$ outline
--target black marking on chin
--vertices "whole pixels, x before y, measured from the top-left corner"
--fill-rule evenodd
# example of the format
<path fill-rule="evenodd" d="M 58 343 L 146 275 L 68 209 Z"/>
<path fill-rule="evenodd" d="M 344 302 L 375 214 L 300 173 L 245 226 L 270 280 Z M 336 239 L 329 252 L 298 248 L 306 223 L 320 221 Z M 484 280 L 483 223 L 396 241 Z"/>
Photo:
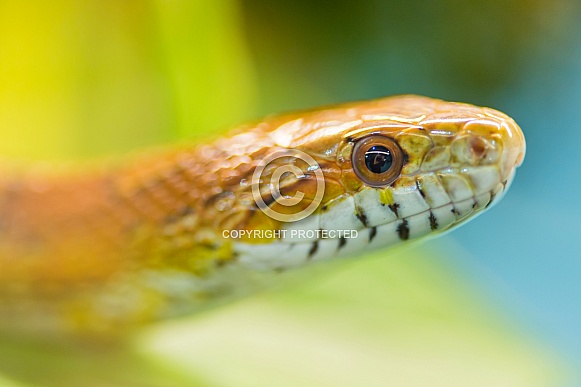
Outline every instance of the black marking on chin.
<path fill-rule="evenodd" d="M 490 199 L 488 203 L 485 207 L 486 210 L 493 202 L 495 198 L 496 194 L 493 192 L 492 191 Z"/>
<path fill-rule="evenodd" d="M 396 215 L 397 218 L 399 218 L 398 210 L 400 206 L 398 203 L 393 203 L 395 204 L 391 204 L 388 206 L 392 212 Z"/>
<path fill-rule="evenodd" d="M 318 250 L 318 241 L 315 241 L 312 245 L 308 253 L 308 259 L 312 258 L 312 257 Z"/>
<path fill-rule="evenodd" d="M 416 180 L 416 186 L 420 194 L 425 201 L 426 198 L 425 193 L 423 191 L 421 187 L 420 181 Z"/>
<path fill-rule="evenodd" d="M 401 240 L 408 240 L 410 235 L 410 231 L 407 219 L 403 219 L 402 223 L 398 225 L 397 229 L 398 235 Z"/>
<path fill-rule="evenodd" d="M 363 211 L 359 208 L 356 207 L 356 216 L 366 228 L 368 224 L 367 221 L 367 217 Z"/>
<path fill-rule="evenodd" d="M 432 211 L 430 211 L 429 219 L 430 223 L 431 230 L 433 231 L 438 229 L 438 224 L 437 220 Z"/>
<path fill-rule="evenodd" d="M 369 242 L 370 242 L 374 239 L 377 234 L 377 227 L 373 226 L 375 227 L 371 227 L 369 233 Z"/>
<path fill-rule="evenodd" d="M 347 241 L 345 237 L 343 236 L 342 235 L 339 239 L 338 250 L 339 250 L 346 245 Z"/>
<path fill-rule="evenodd" d="M 456 208 L 452 205 L 452 207 L 451 211 L 455 216 L 459 216 L 459 213 Z"/>

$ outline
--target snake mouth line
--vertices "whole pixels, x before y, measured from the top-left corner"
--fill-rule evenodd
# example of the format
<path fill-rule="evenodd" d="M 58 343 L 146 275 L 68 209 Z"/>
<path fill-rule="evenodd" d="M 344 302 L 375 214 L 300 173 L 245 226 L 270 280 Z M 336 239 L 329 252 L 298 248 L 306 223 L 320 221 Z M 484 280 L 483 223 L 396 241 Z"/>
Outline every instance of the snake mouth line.
<path fill-rule="evenodd" d="M 416 217 L 427 216 L 430 223 L 430 231 L 445 231 L 455 226 L 459 222 L 465 219 L 474 212 L 478 212 L 491 206 L 497 203 L 507 189 L 509 179 L 507 179 L 497 185 L 494 189 L 478 195 L 474 195 L 466 199 L 458 201 L 451 201 L 446 204 L 438 206 L 403 217 L 399 217 L 395 220 L 376 226 L 368 226 L 354 231 L 360 231 L 369 230 L 369 242 L 373 241 L 377 235 L 377 229 L 381 227 L 397 224 L 398 228 L 398 236 L 403 240 L 411 239 L 410 230 L 405 230 L 406 226 L 408 229 L 410 221 Z M 454 218 L 451 223 L 441 225 L 438 221 L 436 214 L 442 215 L 447 210 Z M 356 216 L 361 219 L 366 217 L 364 209 L 359 208 Z M 328 239 L 348 239 L 339 237 L 340 238 L 325 238 Z M 302 242 L 292 242 L 289 244 L 298 244 Z M 313 243 L 310 240 L 301 243 Z M 348 242 L 342 242 L 343 245 Z"/>
<path fill-rule="evenodd" d="M 513 173 L 507 179 L 497 184 L 493 190 L 459 201 L 454 201 L 388 222 L 377 226 L 365 227 L 356 230 L 356 237 L 343 237 L 302 240 L 298 239 L 279 239 L 267 244 L 256 244 L 241 242 L 234 242 L 234 249 L 239 257 L 240 263 L 253 269 L 264 270 L 279 270 L 302 265 L 308 261 L 323 261 L 338 256 L 350 256 L 363 249 L 372 250 L 407 241 L 411 241 L 430 234 L 437 235 L 447 232 L 466 221 L 475 217 L 491 206 L 497 203 L 511 184 Z M 273 260 L 274 255 L 277 259 Z"/>

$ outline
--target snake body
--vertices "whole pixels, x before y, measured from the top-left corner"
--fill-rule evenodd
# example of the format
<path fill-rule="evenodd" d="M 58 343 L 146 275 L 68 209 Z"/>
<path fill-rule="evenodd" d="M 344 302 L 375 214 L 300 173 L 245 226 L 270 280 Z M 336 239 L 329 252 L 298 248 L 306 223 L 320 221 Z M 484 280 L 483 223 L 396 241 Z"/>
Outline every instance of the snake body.
<path fill-rule="evenodd" d="M 399 96 L 322 108 L 304 112 L 274 116 L 237 128 L 212 142 L 166 150 L 153 156 L 137 158 L 132 163 L 96 171 L 7 175 L 0 180 L 0 325 L 11 328 L 55 331 L 107 332 L 205 308 L 212 303 L 251 292 L 269 282 L 276 282 L 280 272 L 343 256 L 349 257 L 373 248 L 382 248 L 434 235 L 460 225 L 496 203 L 511 183 L 515 169 L 524 159 L 525 143 L 521 130 L 511 118 L 495 110 L 416 96 Z M 360 141 L 378 135 L 397 145 L 393 163 L 401 163 L 397 175 L 387 184 L 363 182 L 357 172 L 352 153 Z M 315 164 L 296 159 L 289 151 L 296 151 L 313 159 Z M 292 217 L 308 207 L 315 210 L 301 219 Z M 263 160 L 278 151 L 281 156 L 265 166 Z M 271 181 L 279 182 L 279 194 L 274 196 Z M 285 166 L 299 173 L 281 173 L 276 170 Z M 276 219 L 272 213 L 278 214 L 287 220 Z"/>

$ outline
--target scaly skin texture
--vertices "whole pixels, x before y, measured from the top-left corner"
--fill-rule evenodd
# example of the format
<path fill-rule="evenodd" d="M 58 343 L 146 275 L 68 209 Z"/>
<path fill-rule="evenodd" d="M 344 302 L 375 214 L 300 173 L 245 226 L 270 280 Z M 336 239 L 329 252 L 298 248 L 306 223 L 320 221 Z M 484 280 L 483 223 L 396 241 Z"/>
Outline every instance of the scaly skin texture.
<path fill-rule="evenodd" d="M 211 143 L 171 150 L 158 155 L 135 160 L 131 165 L 84 173 L 30 174 L 0 180 L 0 325 L 46 331 L 106 332 L 139 325 L 145 322 L 200 309 L 214 301 L 249 292 L 265 281 L 271 281 L 275 273 L 292 265 L 277 262 L 276 250 L 269 251 L 268 265 L 254 265 L 252 254 L 243 246 L 277 246 L 277 236 L 235 240 L 224 237 L 223 230 L 278 230 L 290 226 L 267 216 L 257 207 L 251 191 L 252 175 L 261 160 L 276 150 L 297 149 L 315 158 L 324 176 L 325 192 L 316 212 L 299 225 L 326 211 L 333 211 L 334 205 L 365 192 L 377 192 L 381 204 L 390 208 L 398 219 L 404 218 L 396 209 L 407 204 L 394 198 L 399 192 L 417 190 L 430 205 L 419 183 L 431 172 L 447 170 L 449 174 L 458 174 L 461 168 L 489 165 L 494 167 L 500 183 L 507 181 L 524 156 L 524 138 L 518 126 L 507 116 L 494 110 L 415 96 L 400 96 L 273 117 L 240 127 Z M 354 174 L 351 156 L 354 144 L 372 132 L 395 139 L 403 151 L 404 163 L 400 177 L 388 187 L 369 188 Z M 296 213 L 314 200 L 317 180 L 314 173 L 299 163 L 305 175 L 299 179 L 283 175 L 280 193 L 291 196 L 302 191 L 305 199 L 293 206 L 282 206 L 262 186 L 261 193 L 264 200 L 273 209 L 284 214 Z M 432 232 L 449 228 L 472 216 L 455 217 L 453 223 L 435 227 L 430 213 Z M 400 223 L 397 233 L 402 240 L 413 239 L 415 229 L 403 229 Z M 364 229 L 373 230 L 364 219 L 374 217 L 362 208 L 358 217 Z M 262 177 L 267 181 L 274 169 L 267 169 Z M 453 199 L 455 187 L 446 185 L 449 195 Z M 485 207 L 475 201 L 475 212 Z M 286 160 L 276 160 L 275 166 L 285 164 Z M 335 256 L 331 251 L 324 258 Z"/>

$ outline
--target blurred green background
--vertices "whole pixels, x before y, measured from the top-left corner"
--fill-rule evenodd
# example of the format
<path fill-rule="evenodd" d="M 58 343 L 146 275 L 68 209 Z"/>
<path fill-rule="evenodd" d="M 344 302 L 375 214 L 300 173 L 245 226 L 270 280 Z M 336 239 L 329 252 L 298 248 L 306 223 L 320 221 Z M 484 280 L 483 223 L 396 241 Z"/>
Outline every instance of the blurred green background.
<path fill-rule="evenodd" d="M 34 1 L 0 0 L 0 153 L 2 159 L 25 161 L 67 161 L 123 154 L 146 147 L 196 140 L 228 127 L 268 113 L 402 93 L 413 93 L 495 107 L 509 114 L 521 125 L 527 138 L 528 154 L 507 197 L 493 210 L 451 234 L 404 252 L 376 254 L 339 265 L 285 287 L 200 316 L 168 322 L 144 330 L 135 340 L 134 349 L 143 364 L 125 355 L 102 361 L 88 354 L 0 343 L 0 386 L 109 386 L 113 385 L 158 386 L 356 386 L 573 386 L 581 384 L 581 246 L 579 242 L 581 135 L 581 4 L 575 0 L 407 1 L 310 1 L 268 2 L 255 0 L 181 1 Z"/>

